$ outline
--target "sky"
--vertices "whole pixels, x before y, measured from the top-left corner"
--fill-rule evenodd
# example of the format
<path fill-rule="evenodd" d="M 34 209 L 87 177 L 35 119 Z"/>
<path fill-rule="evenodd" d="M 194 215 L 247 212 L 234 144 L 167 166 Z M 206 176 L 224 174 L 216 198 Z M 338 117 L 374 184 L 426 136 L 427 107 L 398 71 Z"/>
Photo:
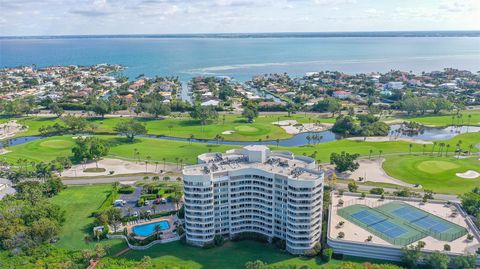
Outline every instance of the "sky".
<path fill-rule="evenodd" d="M 51 35 L 139 34 L 221 33 L 290 32 L 399 31 L 446 30 L 480 30 L 480 0 L 0 0 L 0 36 Z"/>

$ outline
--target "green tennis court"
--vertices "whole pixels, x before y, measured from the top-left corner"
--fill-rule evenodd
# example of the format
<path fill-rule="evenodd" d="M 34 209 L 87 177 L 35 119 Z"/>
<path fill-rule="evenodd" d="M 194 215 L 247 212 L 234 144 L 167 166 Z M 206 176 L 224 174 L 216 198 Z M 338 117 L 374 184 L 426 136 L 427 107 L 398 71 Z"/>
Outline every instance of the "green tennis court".
<path fill-rule="evenodd" d="M 399 219 L 391 217 L 388 215 L 369 207 L 362 205 L 353 205 L 338 210 L 338 214 L 349 221 L 357 225 L 388 242 L 395 245 L 408 245 L 425 237 L 426 235 L 420 231 L 411 227 L 404 225 Z"/>
<path fill-rule="evenodd" d="M 375 209 L 388 215 L 392 215 L 404 220 L 405 224 L 410 225 L 419 230 L 441 241 L 453 241 L 467 234 L 467 230 L 463 227 L 413 206 L 402 202 L 392 202 L 378 207 Z"/>
<path fill-rule="evenodd" d="M 442 241 L 453 241 L 467 234 L 467 230 L 463 227 L 403 202 L 392 202 L 373 208 L 358 204 L 349 206 L 338 210 L 338 215 L 357 225 L 388 242 L 395 245 L 407 245 L 417 241 L 425 237 L 430 236 Z"/>

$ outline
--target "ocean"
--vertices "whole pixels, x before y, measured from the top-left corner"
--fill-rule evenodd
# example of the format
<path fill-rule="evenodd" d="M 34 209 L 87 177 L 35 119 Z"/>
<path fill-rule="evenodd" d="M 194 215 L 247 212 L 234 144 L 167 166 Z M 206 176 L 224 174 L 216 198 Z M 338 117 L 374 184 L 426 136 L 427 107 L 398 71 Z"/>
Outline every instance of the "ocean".
<path fill-rule="evenodd" d="M 285 72 L 298 77 L 308 72 L 327 70 L 336 70 L 348 73 L 372 72 L 376 71 L 383 72 L 393 69 L 416 72 L 440 70 L 449 67 L 476 71 L 480 71 L 480 36 L 477 32 L 472 35 L 384 35 L 289 35 L 247 35 L 223 36 L 219 35 L 191 36 L 119 36 L 85 37 L 0 38 L 0 67 L 11 67 L 34 64 L 38 66 L 61 65 L 90 65 L 104 63 L 120 64 L 126 67 L 124 74 L 132 79 L 141 74 L 149 76 L 178 76 L 183 82 L 197 75 L 215 75 L 230 76 L 241 81 L 250 79 L 253 75 L 280 72 Z"/>

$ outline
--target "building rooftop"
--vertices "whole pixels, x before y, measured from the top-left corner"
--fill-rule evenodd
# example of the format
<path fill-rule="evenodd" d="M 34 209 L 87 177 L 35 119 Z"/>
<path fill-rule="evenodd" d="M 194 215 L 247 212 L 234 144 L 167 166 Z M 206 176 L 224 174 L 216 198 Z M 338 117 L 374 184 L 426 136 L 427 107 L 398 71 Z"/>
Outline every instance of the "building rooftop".
<path fill-rule="evenodd" d="M 271 151 L 267 146 L 261 145 L 251 145 L 243 148 L 229 151 L 225 153 L 208 153 L 198 156 L 199 164 L 185 167 L 183 171 L 184 175 L 198 175 L 213 174 L 213 177 L 217 173 L 232 171 L 249 168 L 260 169 L 269 172 L 286 176 L 292 178 L 304 180 L 313 180 L 317 179 L 323 175 L 323 171 L 315 169 L 315 160 L 304 156 L 295 156 L 291 153 L 286 151 Z"/>

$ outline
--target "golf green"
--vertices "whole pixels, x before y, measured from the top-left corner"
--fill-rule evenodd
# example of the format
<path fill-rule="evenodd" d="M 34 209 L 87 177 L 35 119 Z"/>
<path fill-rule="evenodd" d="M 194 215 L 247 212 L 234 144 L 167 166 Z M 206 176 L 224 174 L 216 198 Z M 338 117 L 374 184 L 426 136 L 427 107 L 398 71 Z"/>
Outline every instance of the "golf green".
<path fill-rule="evenodd" d="M 54 139 L 56 140 L 49 140 L 41 142 L 39 145 L 42 147 L 54 149 L 69 149 L 75 144 L 71 141 L 65 140 L 60 140 Z"/>
<path fill-rule="evenodd" d="M 259 131 L 259 129 L 255 127 L 251 126 L 242 125 L 234 127 L 235 130 L 242 133 L 255 133 Z"/>
<path fill-rule="evenodd" d="M 426 173 L 435 174 L 437 174 L 460 167 L 461 166 L 457 164 L 452 162 L 432 160 L 433 161 L 424 161 L 417 164 L 417 169 Z"/>
<path fill-rule="evenodd" d="M 462 194 L 480 185 L 480 180 L 474 180 L 458 177 L 455 173 L 462 173 L 469 170 L 476 170 L 480 165 L 480 161 L 475 157 L 460 159 L 456 159 L 451 156 L 447 157 L 442 157 L 419 154 L 413 154 L 411 155 L 403 155 L 387 156 L 383 166 L 386 173 L 390 176 L 411 184 L 420 184 L 425 189 L 431 190 L 438 193 Z"/>

